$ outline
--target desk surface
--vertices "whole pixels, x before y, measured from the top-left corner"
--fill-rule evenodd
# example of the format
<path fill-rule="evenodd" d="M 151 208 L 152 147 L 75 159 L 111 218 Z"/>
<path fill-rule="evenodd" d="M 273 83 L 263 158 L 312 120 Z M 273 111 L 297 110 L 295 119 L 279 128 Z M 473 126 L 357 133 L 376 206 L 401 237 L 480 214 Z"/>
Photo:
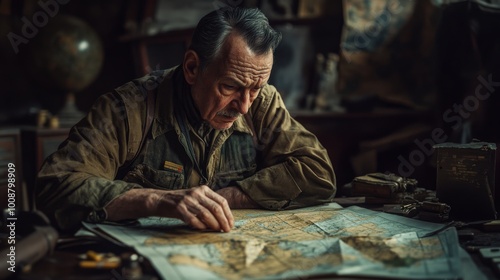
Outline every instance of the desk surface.
<path fill-rule="evenodd" d="M 262 211 L 265 217 L 257 215 L 253 212 L 235 211 L 237 221 L 236 226 L 230 234 L 222 233 L 192 231 L 179 223 L 168 224 L 166 220 L 155 218 L 163 226 L 153 225 L 151 221 L 141 220 L 141 226 L 134 229 L 134 233 L 119 227 L 106 225 L 98 227 L 110 233 L 125 232 L 140 253 L 153 249 L 160 253 L 170 251 L 165 257 L 160 259 L 162 267 L 158 267 L 158 259 L 153 261 L 153 265 L 159 270 L 181 264 L 190 271 L 179 274 L 185 276 L 192 276 L 191 272 L 205 268 L 220 277 L 229 279 L 245 277 L 261 278 L 263 272 L 268 273 L 271 268 L 284 267 L 287 271 L 273 271 L 276 278 L 322 276 L 326 272 L 333 272 L 329 276 L 339 274 L 340 268 L 353 269 L 360 265 L 363 270 L 375 273 L 385 270 L 399 271 L 401 277 L 410 271 L 414 276 L 423 273 L 418 267 L 418 263 L 425 263 L 427 268 L 436 271 L 426 277 L 457 273 L 456 269 L 462 267 L 464 263 L 456 263 L 457 259 L 464 256 L 453 253 L 459 248 L 454 229 L 424 238 L 425 233 L 436 230 L 436 226 L 401 217 L 372 211 L 357 207 L 350 207 L 339 212 L 335 209 L 314 209 L 306 208 L 301 210 L 274 212 Z M 120 270 L 85 270 L 78 268 L 79 256 L 89 249 L 104 252 L 124 253 L 131 250 L 115 246 L 108 243 L 91 243 L 64 249 L 61 245 L 52 256 L 46 258 L 34 265 L 32 271 L 24 275 L 20 279 L 32 279 L 47 275 L 53 279 L 120 279 Z M 486 276 L 490 277 L 494 275 L 475 254 L 470 253 Z M 443 248 L 448 248 L 448 252 L 436 251 L 436 243 L 448 238 L 449 240 L 439 245 Z M 225 274 L 228 268 L 221 262 L 221 258 L 231 263 L 231 274 Z M 363 276 L 363 272 L 341 276 L 350 279 Z M 150 274 L 156 273 L 146 261 L 144 270 Z M 409 231 L 407 227 L 417 234 L 400 234 Z M 295 268 L 307 273 L 299 276 Z M 306 274 L 317 271 L 320 266 L 320 274 Z M 467 275 L 466 279 L 481 279 Z M 369 271 L 371 266 L 375 266 L 376 271 Z M 174 267 L 175 273 L 179 273 L 179 267 Z M 361 258 L 368 266 L 362 266 Z M 448 267 L 444 267 L 445 263 L 453 263 Z M 171 270 L 169 276 L 174 277 Z M 364 273 L 364 277 L 372 275 Z"/>

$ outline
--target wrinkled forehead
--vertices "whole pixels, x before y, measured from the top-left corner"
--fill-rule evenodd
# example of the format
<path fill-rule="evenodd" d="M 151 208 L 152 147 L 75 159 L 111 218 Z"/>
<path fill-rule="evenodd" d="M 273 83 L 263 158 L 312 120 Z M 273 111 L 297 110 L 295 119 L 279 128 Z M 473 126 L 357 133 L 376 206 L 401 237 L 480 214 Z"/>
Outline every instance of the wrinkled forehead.
<path fill-rule="evenodd" d="M 224 69 L 226 73 L 230 74 L 232 73 L 245 76 L 245 78 L 254 80 L 257 79 L 267 79 L 270 75 L 272 68 L 272 57 L 269 63 L 269 59 L 244 59 L 241 57 L 234 57 L 228 56 L 225 61 L 225 65 Z"/>
<path fill-rule="evenodd" d="M 223 69 L 218 69 L 230 74 L 233 73 L 241 78 L 254 80 L 267 80 L 271 72 L 273 64 L 273 53 L 271 49 L 267 53 L 261 54 L 255 54 L 241 36 L 237 35 L 230 35 L 225 43 L 221 52 L 221 56 L 220 58 L 223 63 Z"/>

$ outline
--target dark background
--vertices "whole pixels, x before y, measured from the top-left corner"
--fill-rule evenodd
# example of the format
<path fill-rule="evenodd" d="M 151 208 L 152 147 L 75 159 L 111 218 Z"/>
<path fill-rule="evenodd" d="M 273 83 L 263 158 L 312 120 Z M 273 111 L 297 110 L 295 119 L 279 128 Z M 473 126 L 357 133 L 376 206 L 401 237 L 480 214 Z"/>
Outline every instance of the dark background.
<path fill-rule="evenodd" d="M 273 26 L 281 30 L 291 28 L 290 37 L 284 37 L 284 43 L 276 52 L 275 69 L 286 69 L 289 57 L 301 53 L 300 69 L 287 69 L 303 75 L 303 96 L 298 100 L 296 117 L 308 128 L 315 132 L 330 153 L 340 184 L 348 183 L 358 173 L 351 166 L 352 157 L 361 152 L 360 143 L 365 140 L 376 139 L 421 120 L 432 128 L 442 128 L 449 136 L 449 141 L 466 142 L 474 138 L 493 143 L 499 143 L 498 115 L 499 95 L 498 88 L 468 119 L 470 126 L 456 130 L 443 120 L 443 113 L 455 104 L 462 104 L 464 97 L 473 94 L 479 83 L 477 79 L 478 74 L 500 82 L 499 70 L 500 62 L 500 13 L 482 11 L 474 2 L 464 1 L 437 7 L 437 16 L 433 20 L 436 33 L 431 35 L 435 54 L 431 63 L 433 78 L 433 96 L 436 101 L 422 111 L 416 111 L 411 108 L 395 107 L 405 110 L 403 114 L 378 114 L 374 107 L 378 104 L 369 98 L 349 104 L 347 114 L 314 111 L 314 107 L 305 107 L 305 96 L 314 92 L 314 59 L 316 54 L 340 53 L 341 38 L 344 21 L 343 1 L 328 1 L 322 15 L 309 18 L 285 18 L 278 16 L 282 10 L 277 1 L 266 1 L 274 9 L 274 15 L 269 15 Z M 76 106 L 85 113 L 100 95 L 156 68 L 168 68 L 182 61 L 182 53 L 189 39 L 192 29 L 184 27 L 180 30 L 147 34 L 141 29 L 155 25 L 155 1 L 85 0 L 71 0 L 59 5 L 59 14 L 69 14 L 84 20 L 96 31 L 103 45 L 104 61 L 98 76 L 89 86 L 76 93 Z M 33 77 L 26 44 L 21 44 L 19 53 L 15 54 L 7 36 L 11 31 L 20 34 L 22 16 L 30 19 L 40 8 L 37 1 L 14 1 L 0 0 L 0 127 L 35 126 L 37 113 L 44 108 L 55 114 L 63 107 L 66 91 L 42 83 Z M 408 156 L 410 152 L 419 148 L 414 145 L 415 135 L 380 150 L 377 157 L 377 171 L 383 172 L 388 171 L 397 173 L 398 155 Z M 414 175 L 432 189 L 435 181 L 435 165 L 426 162 Z M 216 5 L 236 3 L 240 5 L 263 8 L 263 1 L 211 1 Z M 407 44 L 420 44 L 417 38 L 423 30 L 411 29 L 406 38 Z M 415 72 L 408 76 L 405 82 L 418 84 L 423 73 Z M 291 13 L 296 13 L 299 1 L 289 1 Z M 147 60 L 141 56 L 140 45 L 148 50 Z M 411 54 L 405 58 L 420 61 L 420 57 Z M 304 48 L 294 47 L 294 41 L 300 47 L 302 40 L 306 40 Z M 392 46 L 392 54 L 401 54 L 396 46 Z M 427 130 L 422 137 L 431 137 Z M 303 37 L 292 37 L 297 34 Z"/>

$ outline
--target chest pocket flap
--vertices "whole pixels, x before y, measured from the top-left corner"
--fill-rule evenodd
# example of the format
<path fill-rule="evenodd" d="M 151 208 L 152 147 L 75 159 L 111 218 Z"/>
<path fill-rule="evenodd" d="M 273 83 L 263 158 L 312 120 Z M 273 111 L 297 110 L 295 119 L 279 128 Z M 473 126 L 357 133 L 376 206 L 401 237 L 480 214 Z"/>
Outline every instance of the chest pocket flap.
<path fill-rule="evenodd" d="M 129 182 L 138 184 L 148 188 L 165 189 L 172 190 L 179 189 L 183 188 L 184 179 L 184 175 L 180 172 L 173 171 L 167 170 L 159 170 L 155 169 L 148 165 L 144 164 L 139 164 L 126 174 L 123 180 Z"/>

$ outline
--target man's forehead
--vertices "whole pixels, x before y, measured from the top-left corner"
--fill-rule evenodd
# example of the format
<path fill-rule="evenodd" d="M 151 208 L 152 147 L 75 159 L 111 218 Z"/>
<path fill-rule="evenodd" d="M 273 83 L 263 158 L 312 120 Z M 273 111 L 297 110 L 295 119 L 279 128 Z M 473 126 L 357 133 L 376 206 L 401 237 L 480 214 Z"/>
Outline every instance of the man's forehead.
<path fill-rule="evenodd" d="M 244 67 L 239 64 L 235 64 L 231 63 L 225 67 L 224 73 L 221 73 L 223 78 L 225 78 L 237 83 L 240 86 L 244 86 L 259 87 L 264 85 L 268 80 L 270 76 L 271 72 L 271 67 L 267 67 L 257 68 L 253 66 L 248 66 Z"/>
<path fill-rule="evenodd" d="M 262 57 L 252 57 L 248 58 L 242 57 L 232 57 L 230 56 L 225 59 L 226 70 L 233 71 L 242 71 L 249 72 L 254 75 L 265 75 L 270 73 L 272 68 L 272 58 L 270 59 Z"/>

